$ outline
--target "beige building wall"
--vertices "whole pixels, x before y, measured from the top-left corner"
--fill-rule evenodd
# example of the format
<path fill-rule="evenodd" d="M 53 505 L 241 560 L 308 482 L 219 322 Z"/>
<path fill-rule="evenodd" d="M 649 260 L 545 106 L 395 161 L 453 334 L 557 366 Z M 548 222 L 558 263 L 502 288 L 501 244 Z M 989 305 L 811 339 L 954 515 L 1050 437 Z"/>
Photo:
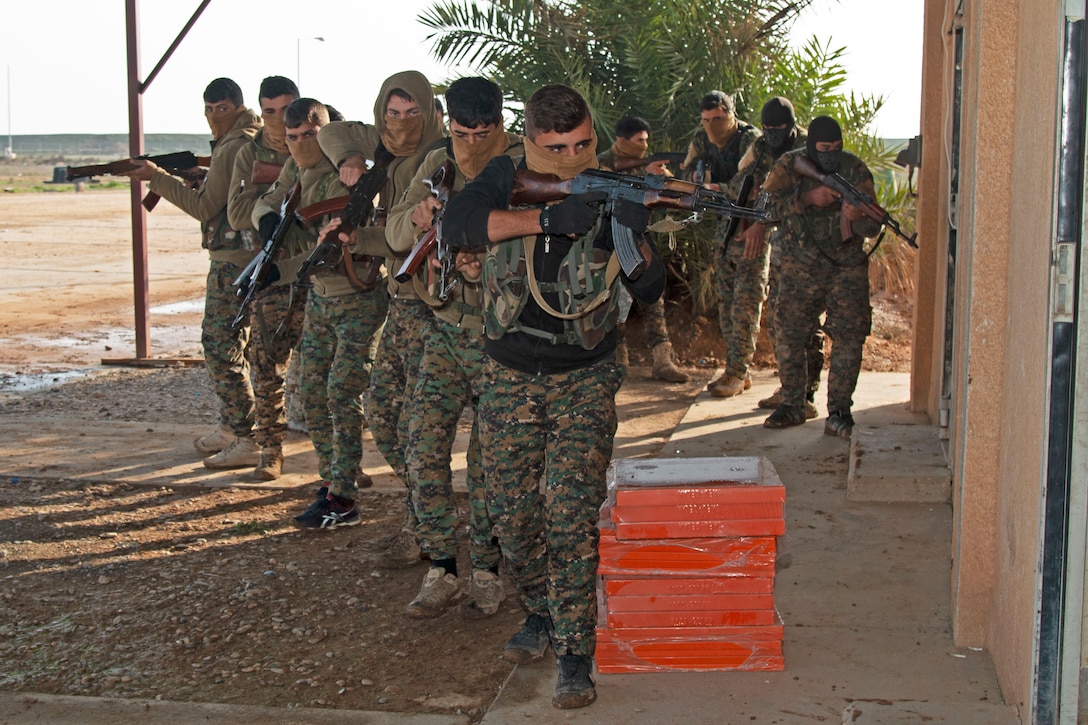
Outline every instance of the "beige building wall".
<path fill-rule="evenodd" d="M 1064 3 L 1053 0 L 928 0 L 925 5 L 922 122 L 924 144 L 918 204 L 920 246 L 911 406 L 940 419 L 948 243 L 950 211 L 958 226 L 949 443 L 953 480 L 954 527 L 952 584 L 954 637 L 959 646 L 983 646 L 991 653 L 1006 701 L 1029 714 L 1032 702 L 1036 592 L 1049 378 L 1049 299 L 1057 120 Z M 964 32 L 959 199 L 953 206 L 949 195 L 954 33 L 958 25 Z"/>

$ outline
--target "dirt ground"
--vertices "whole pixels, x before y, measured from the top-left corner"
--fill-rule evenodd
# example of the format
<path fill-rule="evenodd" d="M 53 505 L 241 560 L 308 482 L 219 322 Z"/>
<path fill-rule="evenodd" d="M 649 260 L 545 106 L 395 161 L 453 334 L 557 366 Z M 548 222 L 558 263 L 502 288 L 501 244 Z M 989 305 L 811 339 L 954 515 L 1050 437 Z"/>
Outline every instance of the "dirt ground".
<path fill-rule="evenodd" d="M 361 503 L 364 524 L 348 531 L 300 532 L 289 525 L 290 516 L 306 505 L 315 488 L 153 487 L 36 478 L 4 477 L 0 485 L 0 689 L 8 691 L 413 712 L 456 712 L 478 719 L 513 668 L 500 658 L 501 646 L 524 616 L 511 598 L 494 618 L 474 621 L 453 610 L 434 620 L 409 620 L 402 611 L 418 589 L 425 566 L 389 571 L 373 564 L 380 537 L 396 532 L 403 512 L 400 492 L 369 492 Z M 70 192 L 0 194 L 0 247 L 9 273 L 0 279 L 0 417 L 9 421 L 50 419 L 139 423 L 180 422 L 215 425 L 214 396 L 200 367 L 100 368 L 101 359 L 134 357 L 130 233 L 125 190 Z M 149 218 L 152 323 L 151 355 L 165 359 L 199 357 L 199 316 L 206 263 L 194 222 L 164 203 Z M 669 312 L 674 344 L 693 382 L 676 386 L 651 381 L 637 323 L 630 329 L 633 366 L 617 400 L 622 436 L 667 436 L 720 363 L 724 353 L 714 320 L 693 319 L 677 304 Z M 865 362 L 869 370 L 905 370 L 909 364 L 910 306 L 879 300 Z"/>

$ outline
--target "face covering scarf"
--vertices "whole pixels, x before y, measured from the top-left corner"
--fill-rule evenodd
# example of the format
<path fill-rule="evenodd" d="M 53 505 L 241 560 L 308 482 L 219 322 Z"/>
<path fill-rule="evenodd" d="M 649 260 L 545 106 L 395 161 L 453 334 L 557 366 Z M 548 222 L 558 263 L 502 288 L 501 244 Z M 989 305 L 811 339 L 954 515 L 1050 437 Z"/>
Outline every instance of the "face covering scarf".
<path fill-rule="evenodd" d="M 546 148 L 539 147 L 529 138 L 525 136 L 525 155 L 528 168 L 539 173 L 547 173 L 556 175 L 562 180 L 570 179 L 587 169 L 599 167 L 596 157 L 597 136 L 594 130 L 591 142 L 587 147 L 582 149 L 572 156 L 558 154 Z"/>

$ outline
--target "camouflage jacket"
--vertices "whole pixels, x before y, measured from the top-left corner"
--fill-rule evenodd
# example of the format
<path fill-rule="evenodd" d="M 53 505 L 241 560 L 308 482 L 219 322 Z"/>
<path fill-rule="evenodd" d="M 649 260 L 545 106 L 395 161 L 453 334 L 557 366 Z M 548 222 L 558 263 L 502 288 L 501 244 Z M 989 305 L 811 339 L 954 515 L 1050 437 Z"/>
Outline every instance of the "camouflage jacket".
<path fill-rule="evenodd" d="M 777 220 L 782 242 L 782 253 L 795 256 L 806 256 L 809 250 L 816 250 L 839 266 L 852 266 L 865 262 L 864 240 L 877 234 L 881 225 L 867 216 L 854 223 L 850 235 L 844 239 L 842 231 L 840 201 L 826 207 L 804 206 L 801 200 L 802 195 L 820 185 L 818 181 L 801 175 L 793 167 L 793 159 L 806 154 L 806 149 L 802 147 L 781 155 L 760 190 L 769 193 L 768 208 Z M 859 189 L 875 198 L 872 174 L 862 160 L 848 152 L 844 152 L 838 174 Z"/>
<path fill-rule="evenodd" d="M 757 191 L 770 172 L 778 158 L 767 146 L 765 137 L 759 136 L 749 147 L 739 164 L 738 171 L 729 183 L 725 190 L 735 197 L 745 176 L 751 172 L 754 180 L 753 192 Z M 806 147 L 807 135 L 804 129 L 796 126 L 794 140 L 787 151 Z"/>

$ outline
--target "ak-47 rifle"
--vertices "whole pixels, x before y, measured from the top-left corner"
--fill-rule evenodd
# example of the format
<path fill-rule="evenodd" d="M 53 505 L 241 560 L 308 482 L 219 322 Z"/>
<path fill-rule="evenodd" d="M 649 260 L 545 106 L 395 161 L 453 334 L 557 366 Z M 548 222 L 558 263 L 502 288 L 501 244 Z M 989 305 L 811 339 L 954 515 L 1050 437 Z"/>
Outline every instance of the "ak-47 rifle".
<path fill-rule="evenodd" d="M 339 215 L 343 210 L 350 197 L 349 195 L 345 195 L 336 197 L 313 203 L 297 211 L 297 215 L 304 224 L 328 215 Z"/>
<path fill-rule="evenodd" d="M 266 240 L 262 248 L 232 284 L 238 288 L 237 295 L 243 298 L 238 312 L 232 323 L 232 328 L 237 329 L 246 318 L 248 308 L 255 294 L 267 286 L 270 273 L 287 232 L 291 225 L 298 221 L 295 213 L 302 195 L 301 182 L 296 182 L 282 201 L 279 214 L 280 220 L 270 238 Z"/>
<path fill-rule="evenodd" d="M 637 159 L 629 157 L 619 157 L 614 159 L 611 165 L 612 169 L 617 172 L 622 172 L 644 167 L 656 162 L 663 161 L 670 165 L 675 165 L 677 168 L 683 162 L 686 156 L 686 152 L 657 152 Z"/>
<path fill-rule="evenodd" d="M 375 210 L 374 199 L 386 184 L 388 164 L 395 158 L 379 143 L 375 155 L 375 162 L 366 174 L 351 188 L 347 202 L 339 216 L 340 224 L 325 236 L 324 240 L 313 249 L 299 268 L 294 285 L 299 286 L 308 286 L 310 276 L 323 269 L 334 269 L 344 260 L 346 273 L 354 286 L 365 289 L 373 285 L 375 280 L 357 280 L 350 255 L 344 248 L 339 239 L 341 233 L 350 233 L 363 223 Z"/>
<path fill-rule="evenodd" d="M 741 205 L 746 204 L 750 196 L 754 182 L 753 173 L 748 173 L 742 179 L 740 187 L 737 194 L 736 203 Z M 728 244 L 740 227 L 741 223 L 741 219 L 735 216 L 730 218 L 726 226 L 723 240 L 723 244 Z"/>
<path fill-rule="evenodd" d="M 282 165 L 255 159 L 252 165 L 250 183 L 257 185 L 268 185 L 276 182 L 283 167 Z"/>
<path fill-rule="evenodd" d="M 406 283 L 415 275 L 433 251 L 440 263 L 439 284 L 437 298 L 444 303 L 456 287 L 457 281 L 454 274 L 453 265 L 456 255 L 450 253 L 442 237 L 442 224 L 445 208 L 451 196 L 451 189 L 455 176 L 455 170 L 452 162 L 447 158 L 428 179 L 422 180 L 434 197 L 440 202 L 441 206 L 435 210 L 430 229 L 421 236 L 395 275 L 396 282 Z"/>
<path fill-rule="evenodd" d="M 815 180 L 837 192 L 845 202 L 858 207 L 869 217 L 890 229 L 900 238 L 913 248 L 918 249 L 916 241 L 917 233 L 909 236 L 904 233 L 896 220 L 869 195 L 856 187 L 837 173 L 825 174 L 809 159 L 803 155 L 796 155 L 793 161 L 793 168 L 797 173 Z M 852 225 L 845 215 L 840 215 L 841 232 L 845 240 L 852 235 Z"/>
<path fill-rule="evenodd" d="M 138 159 L 149 161 L 171 174 L 191 183 L 202 181 L 207 173 L 207 168 L 210 164 L 210 157 L 199 157 L 188 151 L 157 155 L 144 155 L 103 164 L 66 167 L 66 179 L 70 181 L 102 175 L 117 175 L 137 169 L 138 165 L 133 162 Z M 143 199 L 142 204 L 149 212 L 153 210 L 161 197 L 155 192 L 149 192 Z"/>
<path fill-rule="evenodd" d="M 693 212 L 684 223 L 699 222 L 705 212 L 760 221 L 768 221 L 771 217 L 767 211 L 735 205 L 724 193 L 706 189 L 696 183 L 659 175 L 648 175 L 642 178 L 591 169 L 582 172 L 572 179 L 560 180 L 557 176 L 522 170 L 516 171 L 511 205 L 536 205 L 564 198 L 570 195 L 594 192 L 606 193 L 605 204 L 623 200 L 640 204 L 651 209 L 672 209 Z M 648 263 L 631 230 L 621 224 L 612 216 L 613 244 L 623 272 L 629 279 L 634 280 L 644 271 Z"/>

